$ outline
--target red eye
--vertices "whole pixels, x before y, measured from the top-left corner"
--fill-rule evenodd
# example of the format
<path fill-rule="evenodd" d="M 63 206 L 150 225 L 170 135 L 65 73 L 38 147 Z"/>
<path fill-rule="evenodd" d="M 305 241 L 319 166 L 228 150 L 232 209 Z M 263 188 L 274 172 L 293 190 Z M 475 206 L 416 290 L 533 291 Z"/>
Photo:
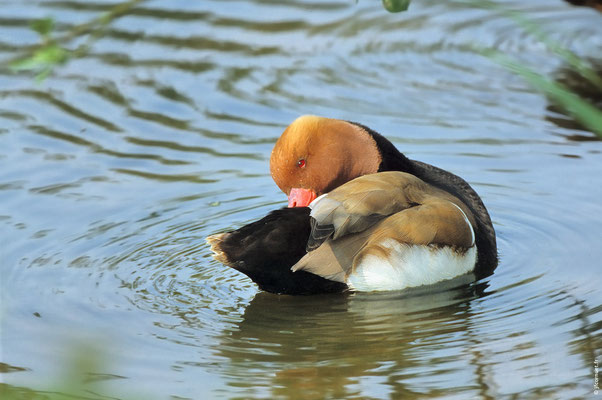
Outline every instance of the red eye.
<path fill-rule="evenodd" d="M 299 159 L 297 163 L 299 168 L 304 168 L 306 164 L 306 160 L 304 159 Z"/>

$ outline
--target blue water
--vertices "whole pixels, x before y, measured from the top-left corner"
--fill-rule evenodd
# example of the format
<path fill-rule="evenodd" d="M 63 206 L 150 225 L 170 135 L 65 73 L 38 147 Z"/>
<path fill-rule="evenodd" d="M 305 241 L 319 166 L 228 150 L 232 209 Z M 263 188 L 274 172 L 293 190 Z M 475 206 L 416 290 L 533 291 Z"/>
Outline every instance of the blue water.
<path fill-rule="evenodd" d="M 41 396 L 53 392 L 100 398 L 383 398 L 585 398 L 593 396 L 594 360 L 602 361 L 602 279 L 600 274 L 602 219 L 602 142 L 551 108 L 549 101 L 520 78 L 481 55 L 480 48 L 494 48 L 556 80 L 565 76 L 565 62 L 498 9 L 475 9 L 462 2 L 414 1 L 408 13 L 388 14 L 379 1 L 141 1 L 92 36 L 81 32 L 62 44 L 71 50 L 87 42 L 90 49 L 57 68 L 39 84 L 33 72 L 12 72 L 5 63 L 29 53 L 40 39 L 29 26 L 31 18 L 54 17 L 56 37 L 65 35 L 124 2 L 109 1 L 0 1 L 0 169 L 1 383 L 3 391 Z M 411 296 L 400 293 L 302 297 L 279 296 L 261 292 L 244 276 L 212 260 L 205 236 L 244 225 L 287 203 L 269 175 L 268 162 L 272 146 L 287 124 L 306 113 L 358 121 L 384 134 L 407 156 L 436 165 L 464 177 L 482 196 L 497 229 L 500 264 L 493 275 L 467 287 Z M 572 7 L 562 1 L 498 1 L 534 21 L 551 39 L 585 59 L 601 60 L 602 16 L 591 9 Z"/>

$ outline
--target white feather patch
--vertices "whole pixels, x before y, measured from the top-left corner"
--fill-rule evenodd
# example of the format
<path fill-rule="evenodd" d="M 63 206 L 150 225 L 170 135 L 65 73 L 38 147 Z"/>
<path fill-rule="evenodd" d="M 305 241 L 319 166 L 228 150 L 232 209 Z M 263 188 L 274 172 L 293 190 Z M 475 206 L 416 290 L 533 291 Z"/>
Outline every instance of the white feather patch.
<path fill-rule="evenodd" d="M 460 253 L 447 246 L 441 247 L 418 245 L 410 245 L 390 239 L 383 243 L 383 246 L 392 250 L 390 257 L 386 259 L 373 255 L 367 255 L 346 280 L 351 289 L 358 291 L 375 291 L 398 290 L 425 285 L 429 285 L 463 275 L 473 271 L 476 261 L 476 249 L 474 245 L 465 252 Z"/>

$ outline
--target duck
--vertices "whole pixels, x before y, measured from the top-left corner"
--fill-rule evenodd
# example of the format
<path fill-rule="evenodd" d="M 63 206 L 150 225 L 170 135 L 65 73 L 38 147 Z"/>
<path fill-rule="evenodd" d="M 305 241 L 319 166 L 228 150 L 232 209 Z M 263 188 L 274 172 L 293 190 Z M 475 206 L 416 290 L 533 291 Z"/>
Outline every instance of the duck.
<path fill-rule="evenodd" d="M 214 234 L 206 238 L 216 260 L 246 275 L 263 290 L 274 293 L 296 295 L 342 292 L 392 291 L 431 285 L 463 276 L 470 276 L 479 279 L 492 273 L 498 262 L 495 230 L 488 212 L 481 198 L 465 180 L 443 169 L 407 157 L 382 135 L 360 123 L 305 114 L 293 121 L 276 141 L 270 157 L 270 173 L 277 186 L 288 196 L 288 206 L 271 212 L 263 218 L 233 231 Z"/>

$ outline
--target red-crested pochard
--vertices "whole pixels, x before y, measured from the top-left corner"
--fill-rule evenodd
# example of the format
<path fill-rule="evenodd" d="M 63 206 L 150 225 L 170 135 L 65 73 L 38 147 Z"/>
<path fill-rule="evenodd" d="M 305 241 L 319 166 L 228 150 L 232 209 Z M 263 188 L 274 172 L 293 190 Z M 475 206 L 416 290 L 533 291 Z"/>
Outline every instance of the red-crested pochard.
<path fill-rule="evenodd" d="M 289 207 L 272 212 L 262 219 L 232 232 L 213 235 L 207 238 L 217 260 L 247 275 L 264 290 L 275 293 L 306 294 L 330 292 L 395 290 L 432 284 L 470 273 L 478 277 L 491 273 L 497 264 L 496 236 L 489 215 L 478 194 L 460 177 L 428 164 L 408 159 L 383 136 L 360 124 L 314 116 L 302 116 L 293 122 L 277 141 L 271 155 L 270 168 L 274 181 L 288 197 Z"/>

